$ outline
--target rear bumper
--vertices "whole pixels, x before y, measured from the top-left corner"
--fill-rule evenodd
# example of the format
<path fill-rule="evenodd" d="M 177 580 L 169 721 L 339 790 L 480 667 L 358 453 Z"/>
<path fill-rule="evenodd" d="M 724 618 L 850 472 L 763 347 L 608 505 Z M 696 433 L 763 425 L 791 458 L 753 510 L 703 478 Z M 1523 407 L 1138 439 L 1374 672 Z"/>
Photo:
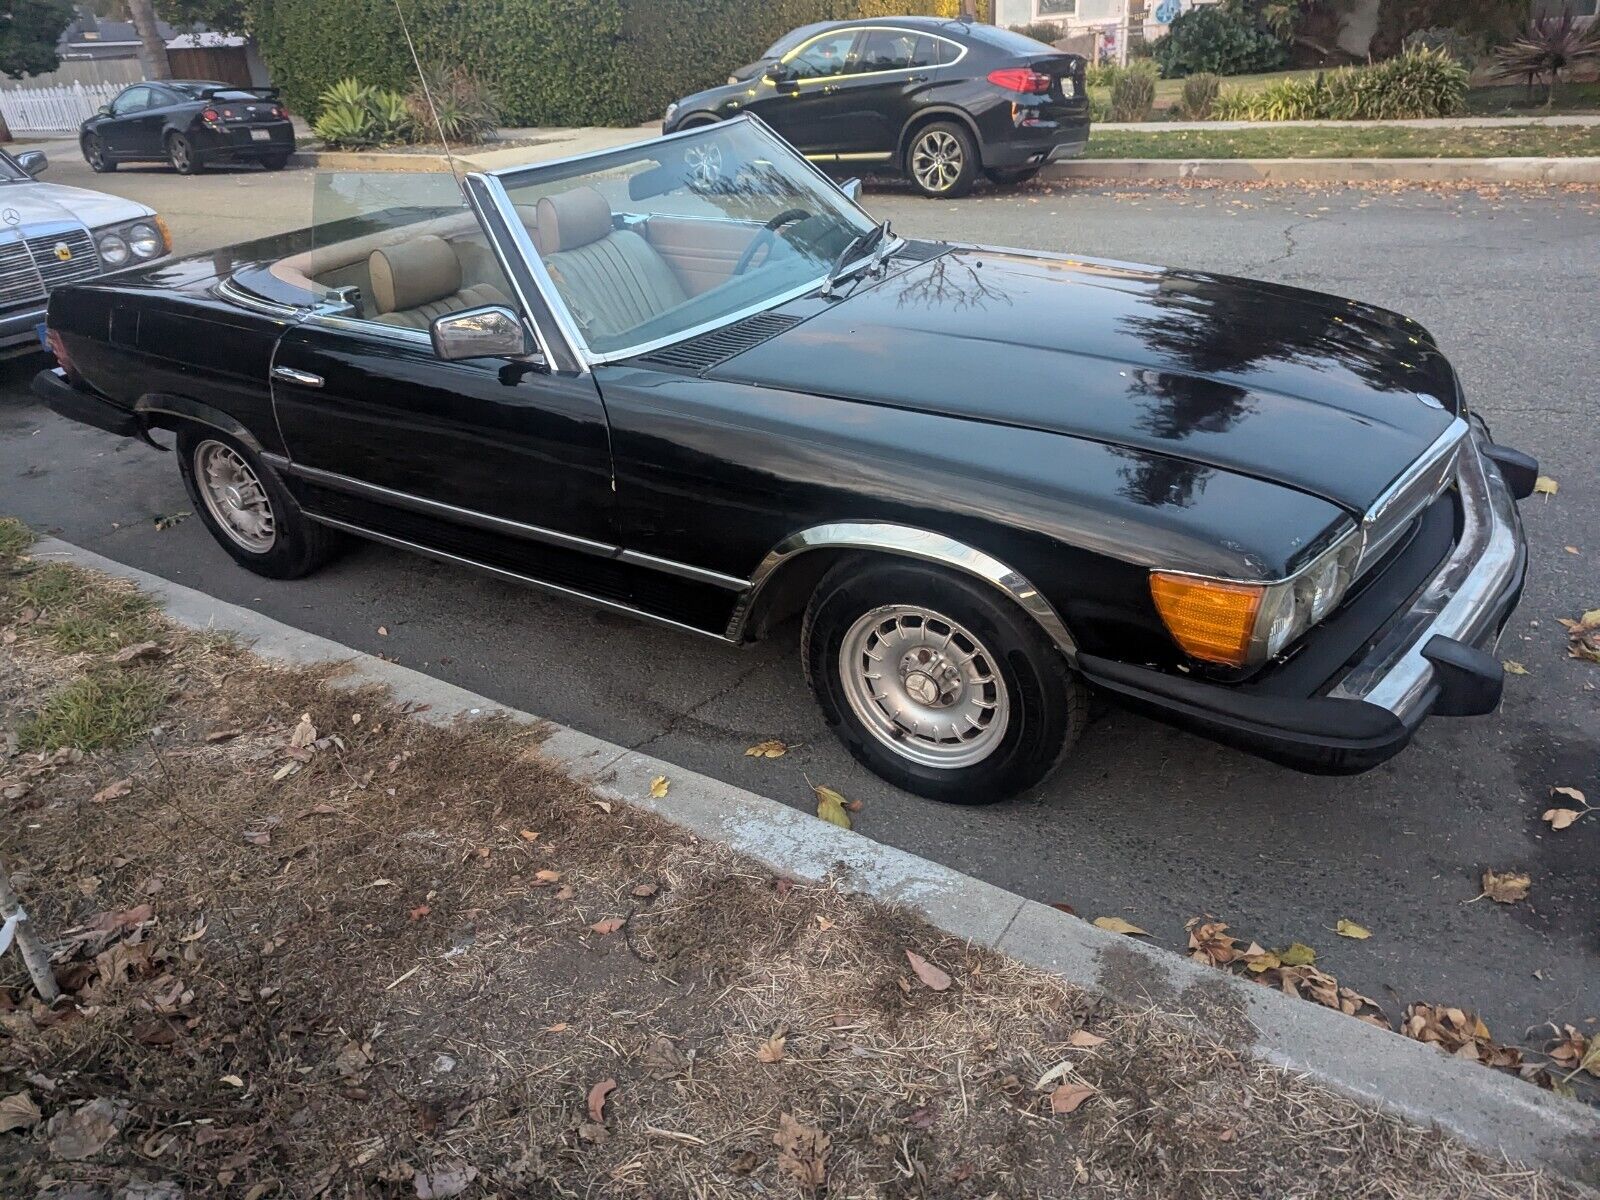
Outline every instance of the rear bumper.
<path fill-rule="evenodd" d="M 41 371 L 35 375 L 31 386 L 34 393 L 46 402 L 51 409 L 59 415 L 120 436 L 135 437 L 143 434 L 145 426 L 140 416 L 85 388 L 76 386 L 67 379 L 61 368 L 57 367 Z"/>
<path fill-rule="evenodd" d="M 1529 557 L 1516 506 L 1525 471 L 1519 470 L 1513 488 L 1496 460 L 1514 461 L 1476 432 L 1458 467 L 1461 525 L 1453 548 L 1406 608 L 1384 623 L 1383 633 L 1315 694 L 1299 698 L 1230 687 L 1091 656 L 1079 656 L 1084 677 L 1151 715 L 1284 765 L 1319 774 L 1355 774 L 1397 755 L 1429 716 L 1470 716 L 1492 712 L 1500 704 L 1504 671 L 1493 652 L 1498 636 L 1521 596 Z"/>
<path fill-rule="evenodd" d="M 1086 148 L 1089 136 L 1089 125 L 1086 119 L 1081 122 L 1055 122 L 1038 126 L 1007 127 L 996 133 L 987 132 L 980 150 L 984 167 L 1010 169 L 1039 165 L 1081 155 Z"/>
<path fill-rule="evenodd" d="M 250 140 L 246 130 L 234 130 L 224 133 L 208 130 L 193 137 L 195 150 L 202 161 L 252 161 L 292 154 L 297 146 L 292 124 L 285 122 L 282 127 L 268 127 L 270 135 L 269 140 L 261 141 Z"/>

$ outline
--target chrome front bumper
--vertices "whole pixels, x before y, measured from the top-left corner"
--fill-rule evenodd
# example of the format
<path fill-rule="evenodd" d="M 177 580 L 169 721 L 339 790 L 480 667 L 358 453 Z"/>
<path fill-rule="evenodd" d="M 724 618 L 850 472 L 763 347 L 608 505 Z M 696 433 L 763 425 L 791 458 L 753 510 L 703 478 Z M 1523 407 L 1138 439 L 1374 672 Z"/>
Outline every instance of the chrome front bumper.
<path fill-rule="evenodd" d="M 1483 453 L 1489 439 L 1475 427 L 1458 458 L 1456 480 L 1462 513 L 1462 532 L 1452 552 L 1402 616 L 1328 694 L 1330 698 L 1362 701 L 1393 713 L 1407 728 L 1413 728 L 1434 710 L 1451 680 L 1444 677 L 1453 667 L 1441 665 L 1439 637 L 1491 659 L 1500 631 L 1519 597 L 1527 560 L 1527 550 L 1514 495 L 1494 461 Z M 1494 662 L 1495 680 L 1499 680 L 1499 664 Z"/>

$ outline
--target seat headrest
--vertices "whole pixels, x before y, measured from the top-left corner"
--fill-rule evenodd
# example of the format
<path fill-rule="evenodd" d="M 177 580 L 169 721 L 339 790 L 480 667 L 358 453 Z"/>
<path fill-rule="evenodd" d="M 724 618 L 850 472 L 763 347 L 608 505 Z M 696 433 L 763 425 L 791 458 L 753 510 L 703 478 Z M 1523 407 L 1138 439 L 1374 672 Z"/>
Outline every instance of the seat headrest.
<path fill-rule="evenodd" d="M 368 259 L 373 301 L 379 315 L 416 308 L 446 298 L 460 291 L 462 278 L 459 260 L 448 242 L 435 235 L 423 235 L 402 243 L 373 250 Z"/>
<path fill-rule="evenodd" d="M 613 232 L 613 215 L 608 200 L 594 188 L 585 186 L 538 200 L 536 221 L 536 245 L 542 256 L 569 250 L 595 242 Z"/>

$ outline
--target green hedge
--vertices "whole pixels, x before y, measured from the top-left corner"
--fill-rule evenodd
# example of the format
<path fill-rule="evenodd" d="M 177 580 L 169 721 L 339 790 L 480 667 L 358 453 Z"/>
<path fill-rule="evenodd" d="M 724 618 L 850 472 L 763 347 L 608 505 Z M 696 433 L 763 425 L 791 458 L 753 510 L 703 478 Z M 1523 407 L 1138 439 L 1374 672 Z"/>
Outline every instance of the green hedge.
<path fill-rule="evenodd" d="M 425 67 L 461 66 L 478 78 L 497 98 L 507 125 L 628 125 L 659 117 L 671 99 L 724 81 L 730 70 L 755 58 L 784 31 L 813 21 L 860 16 L 890 16 L 911 11 L 949 16 L 960 12 L 960 0 L 479 0 L 404 0 L 404 12 Z M 416 77 L 391 0 L 276 0 L 262 7 L 254 29 L 266 61 L 290 108 L 314 118 L 321 93 L 344 77 L 405 92 Z"/>

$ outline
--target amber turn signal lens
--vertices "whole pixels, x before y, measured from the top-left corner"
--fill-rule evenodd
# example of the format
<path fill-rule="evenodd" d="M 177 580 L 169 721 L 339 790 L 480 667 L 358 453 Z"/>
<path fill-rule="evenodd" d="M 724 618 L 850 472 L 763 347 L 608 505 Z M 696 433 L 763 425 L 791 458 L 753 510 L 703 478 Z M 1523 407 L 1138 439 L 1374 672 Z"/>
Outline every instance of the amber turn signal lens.
<path fill-rule="evenodd" d="M 161 236 L 163 244 L 163 253 L 171 253 L 173 242 L 169 226 L 158 213 L 154 218 L 154 222 Z"/>
<path fill-rule="evenodd" d="M 1187 654 L 1202 660 L 1236 666 L 1246 663 L 1265 587 L 1257 585 L 1226 582 L 1155 572 L 1150 581 L 1153 600 L 1170 633 Z"/>

